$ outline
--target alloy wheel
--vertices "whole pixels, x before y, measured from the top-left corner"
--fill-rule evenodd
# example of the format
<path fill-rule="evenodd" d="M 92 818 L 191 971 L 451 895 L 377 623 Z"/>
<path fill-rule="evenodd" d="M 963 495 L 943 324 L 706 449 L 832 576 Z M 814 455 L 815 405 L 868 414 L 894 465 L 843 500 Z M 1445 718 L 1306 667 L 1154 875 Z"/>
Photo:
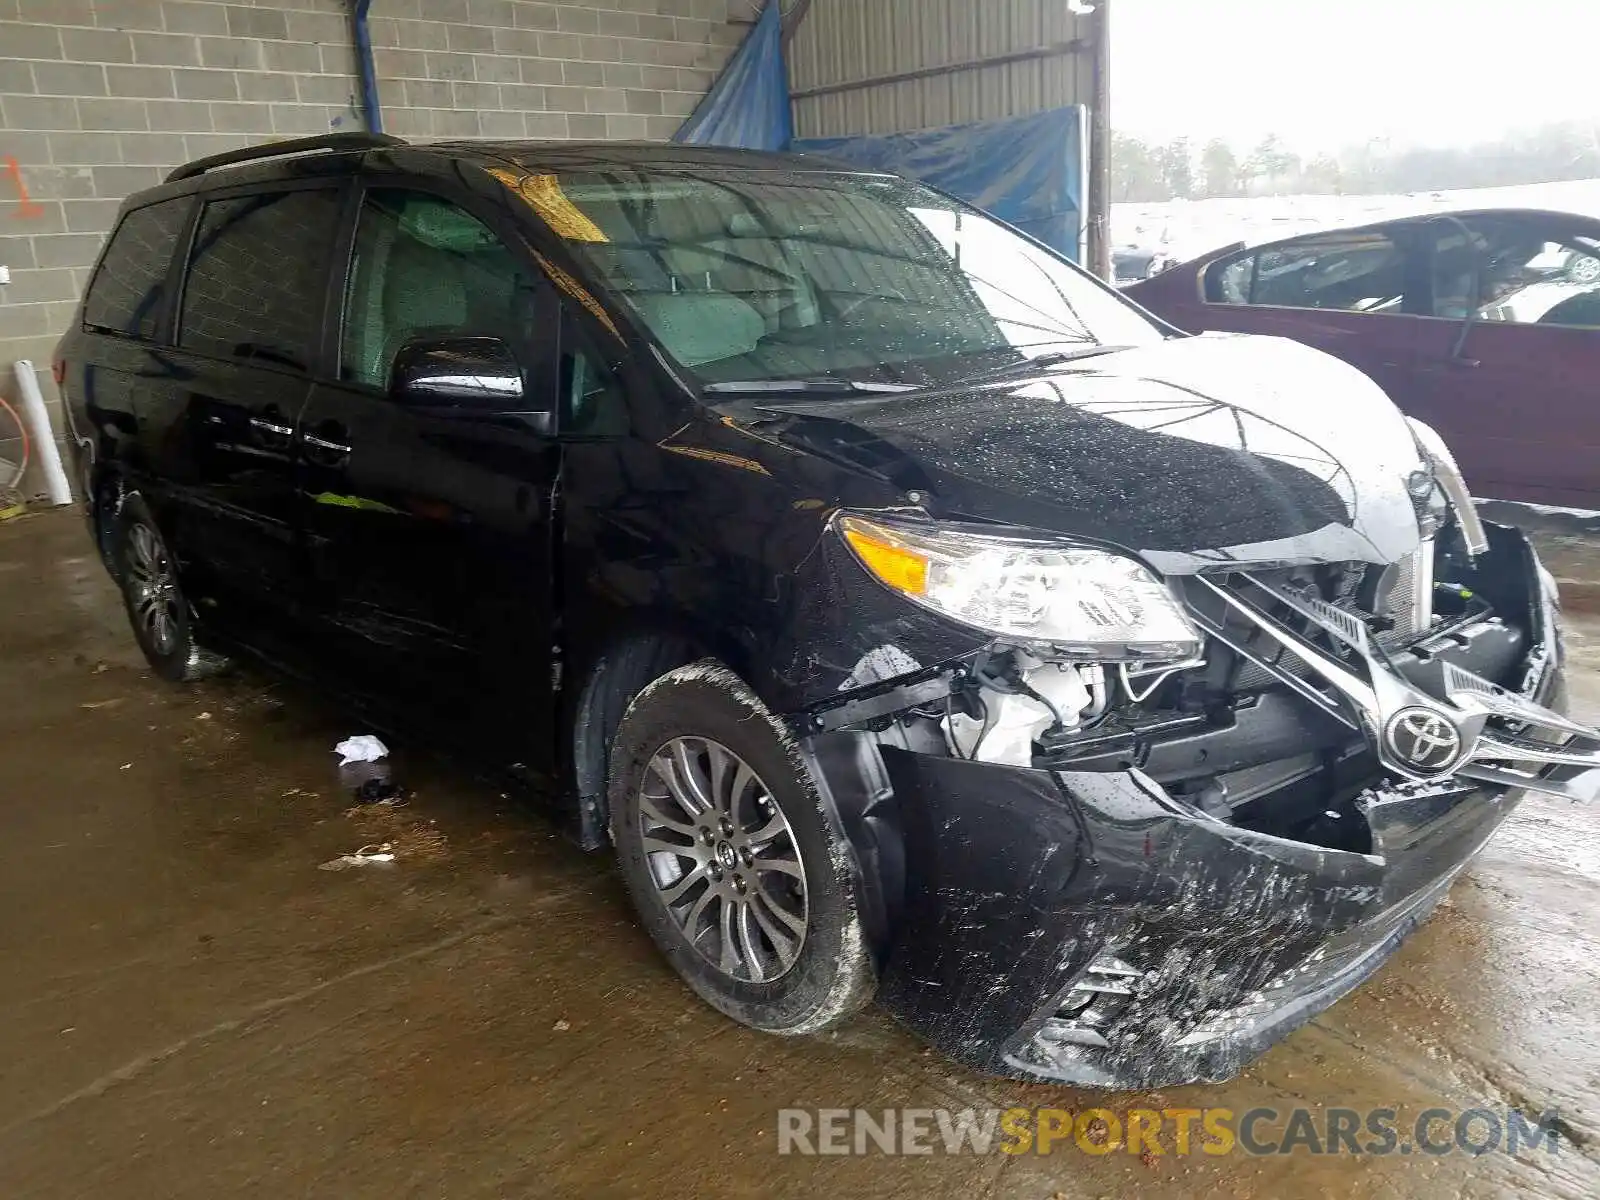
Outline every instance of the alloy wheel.
<path fill-rule="evenodd" d="M 766 784 L 742 758 L 713 739 L 677 736 L 652 756 L 639 795 L 639 832 L 651 875 L 664 905 L 681 932 L 700 955 L 726 975 L 740 981 L 769 984 L 793 968 L 805 940 L 808 922 L 804 866 L 792 829 Z"/>
<path fill-rule="evenodd" d="M 127 582 L 134 619 L 156 653 L 163 655 L 171 653 L 178 642 L 182 602 L 172 561 L 158 533 L 148 524 L 139 521 L 129 529 L 127 548 Z"/>

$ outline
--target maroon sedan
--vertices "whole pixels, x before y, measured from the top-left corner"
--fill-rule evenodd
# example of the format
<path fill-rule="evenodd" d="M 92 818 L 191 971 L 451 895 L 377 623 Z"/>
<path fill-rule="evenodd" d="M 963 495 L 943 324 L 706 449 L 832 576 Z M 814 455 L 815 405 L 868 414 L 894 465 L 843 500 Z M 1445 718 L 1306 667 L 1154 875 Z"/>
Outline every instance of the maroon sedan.
<path fill-rule="evenodd" d="M 1322 349 L 1356 366 L 1381 385 L 1402 410 L 1434 426 L 1452 447 L 1475 495 L 1600 510 L 1600 221 L 1569 214 L 1527 210 L 1487 210 L 1420 216 L 1356 228 L 1318 232 L 1247 249 L 1238 243 L 1124 289 L 1125 294 L 1181 329 L 1279 335 Z"/>

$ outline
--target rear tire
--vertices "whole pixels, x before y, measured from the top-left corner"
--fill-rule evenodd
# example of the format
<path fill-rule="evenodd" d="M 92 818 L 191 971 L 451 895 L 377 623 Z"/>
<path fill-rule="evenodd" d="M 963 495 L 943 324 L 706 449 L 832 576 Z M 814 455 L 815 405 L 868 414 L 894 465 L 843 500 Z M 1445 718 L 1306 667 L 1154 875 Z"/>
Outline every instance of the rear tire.
<path fill-rule="evenodd" d="M 668 672 L 643 689 L 625 712 L 612 746 L 608 790 L 612 838 L 630 895 L 648 933 L 684 981 L 708 1003 L 740 1023 L 769 1033 L 795 1035 L 818 1032 L 842 1021 L 870 1002 L 877 980 L 866 946 L 845 847 L 831 828 L 808 770 L 782 727 L 738 675 L 710 659 Z"/>
<path fill-rule="evenodd" d="M 196 639 L 196 621 L 179 583 L 177 563 L 143 498 L 136 493 L 125 496 L 118 511 L 114 528 L 115 577 L 121 589 L 136 641 L 155 673 L 173 682 L 193 681 L 219 673 L 229 665 L 227 658 L 204 649 Z"/>

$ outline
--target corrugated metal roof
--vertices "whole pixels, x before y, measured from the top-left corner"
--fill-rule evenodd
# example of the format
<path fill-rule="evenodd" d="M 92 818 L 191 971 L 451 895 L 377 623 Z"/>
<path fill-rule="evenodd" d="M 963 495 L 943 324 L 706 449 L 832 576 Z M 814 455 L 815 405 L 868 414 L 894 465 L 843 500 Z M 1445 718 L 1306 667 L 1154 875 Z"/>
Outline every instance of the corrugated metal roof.
<path fill-rule="evenodd" d="M 815 0 L 789 51 L 791 89 L 796 93 L 1061 46 L 1088 36 L 1090 19 L 1074 15 L 1067 0 Z M 970 70 L 942 71 L 929 77 L 796 97 L 795 130 L 801 138 L 894 132 L 1030 113 L 1068 105 L 1093 103 L 1091 62 L 1087 50 Z"/>

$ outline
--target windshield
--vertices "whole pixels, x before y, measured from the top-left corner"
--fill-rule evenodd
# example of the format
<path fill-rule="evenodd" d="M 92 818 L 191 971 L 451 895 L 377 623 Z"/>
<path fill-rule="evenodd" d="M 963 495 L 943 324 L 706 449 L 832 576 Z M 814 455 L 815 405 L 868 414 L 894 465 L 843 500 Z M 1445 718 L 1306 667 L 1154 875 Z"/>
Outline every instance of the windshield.
<path fill-rule="evenodd" d="M 706 383 L 827 378 L 921 384 L 945 382 L 1048 355 L 1105 345 L 1142 345 L 1162 340 L 1160 328 L 1095 280 L 1004 226 L 923 187 L 891 177 L 821 173 L 733 172 L 696 176 L 622 171 L 566 173 L 521 182 L 518 189 L 676 360 Z"/>

